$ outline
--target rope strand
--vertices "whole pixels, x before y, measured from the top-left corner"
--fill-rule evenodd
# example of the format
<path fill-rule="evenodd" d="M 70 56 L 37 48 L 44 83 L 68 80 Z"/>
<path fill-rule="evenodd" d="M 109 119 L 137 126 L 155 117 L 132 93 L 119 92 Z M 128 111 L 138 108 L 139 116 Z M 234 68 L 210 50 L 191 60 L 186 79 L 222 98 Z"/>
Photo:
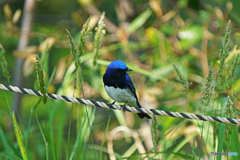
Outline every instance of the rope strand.
<path fill-rule="evenodd" d="M 130 112 L 134 112 L 141 113 L 158 115 L 176 117 L 186 119 L 191 119 L 207 121 L 218 122 L 223 123 L 240 124 L 240 119 L 233 119 L 222 117 L 215 117 L 207 116 L 196 114 L 190 114 L 174 112 L 169 111 L 157 110 L 152 109 L 138 108 L 120 105 L 113 104 L 109 104 L 102 102 L 91 100 L 65 96 L 63 95 L 59 95 L 47 93 L 46 94 L 47 97 L 53 99 L 62 100 L 70 102 L 79 103 L 87 105 L 110 109 L 121 110 Z M 23 88 L 18 87 L 9 85 L 0 84 L 0 89 L 15 92 L 26 94 L 28 94 L 38 96 L 42 96 L 42 93 L 39 91 Z"/>

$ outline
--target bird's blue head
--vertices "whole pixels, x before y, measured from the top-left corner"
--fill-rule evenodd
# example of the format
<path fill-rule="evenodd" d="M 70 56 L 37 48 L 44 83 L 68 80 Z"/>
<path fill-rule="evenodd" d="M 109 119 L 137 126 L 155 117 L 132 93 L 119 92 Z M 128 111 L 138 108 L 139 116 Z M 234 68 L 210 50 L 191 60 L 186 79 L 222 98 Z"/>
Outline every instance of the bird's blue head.
<path fill-rule="evenodd" d="M 116 61 L 111 62 L 107 68 L 106 73 L 104 73 L 113 77 L 120 77 L 125 75 L 127 71 L 132 71 L 132 70 L 128 68 L 124 62 L 120 60 L 116 60 Z"/>

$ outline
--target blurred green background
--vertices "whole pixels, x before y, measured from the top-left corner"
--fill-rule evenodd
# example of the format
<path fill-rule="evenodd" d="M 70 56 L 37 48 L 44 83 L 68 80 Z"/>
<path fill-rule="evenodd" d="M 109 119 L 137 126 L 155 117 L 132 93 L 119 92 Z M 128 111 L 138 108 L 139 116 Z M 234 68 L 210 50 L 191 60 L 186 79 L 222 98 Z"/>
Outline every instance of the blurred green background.
<path fill-rule="evenodd" d="M 210 106 L 205 107 L 199 102 L 202 84 L 208 72 L 209 63 L 213 62 L 214 77 L 218 66 L 218 57 L 227 23 L 231 19 L 231 39 L 229 45 L 229 55 L 226 62 L 226 67 L 229 68 L 232 60 L 240 53 L 239 47 L 240 39 L 240 2 L 236 0 L 133 0 L 98 0 L 39 0 L 26 12 L 34 18 L 29 24 L 31 25 L 29 34 L 27 47 L 19 49 L 25 0 L 0 0 L 0 41 L 6 52 L 5 56 L 8 63 L 8 68 L 11 76 L 10 83 L 4 77 L 2 70 L 0 70 L 0 83 L 14 85 L 21 81 L 21 87 L 39 90 L 36 76 L 34 54 L 39 54 L 43 64 L 46 84 L 49 84 L 46 92 L 70 96 L 77 96 L 73 59 L 70 53 L 66 29 L 70 31 L 77 43 L 78 38 L 83 25 L 89 16 L 92 15 L 90 23 L 91 35 L 85 46 L 85 52 L 81 58 L 81 71 L 83 92 L 81 92 L 81 98 L 89 99 L 112 103 L 112 101 L 105 92 L 102 77 L 108 64 L 112 61 L 118 59 L 124 61 L 134 72 L 129 73 L 135 85 L 141 105 L 145 108 L 187 113 L 205 114 L 213 117 L 215 108 L 217 116 L 220 116 L 228 95 L 232 95 L 235 90 L 237 96 L 236 109 L 240 107 L 239 97 L 240 89 L 240 68 L 238 64 L 235 75 L 234 86 L 229 90 L 225 90 L 220 99 L 217 92 L 215 102 Z M 127 159 L 141 159 L 145 157 L 154 159 L 190 159 L 211 158 L 209 153 L 214 150 L 213 141 L 213 123 L 181 119 L 161 116 L 157 118 L 156 136 L 158 140 L 157 155 L 154 151 L 151 135 L 152 124 L 145 119 L 142 120 L 132 113 L 96 108 L 49 99 L 46 105 L 39 103 L 39 97 L 27 95 L 21 95 L 20 101 L 14 100 L 13 92 L 0 91 L 0 122 L 1 130 L 0 157 L 4 159 L 14 159 L 14 156 L 20 157 L 17 143 L 8 109 L 12 106 L 17 116 L 24 143 L 29 159 L 75 159 L 110 159 L 127 157 Z M 105 12 L 105 32 L 96 66 L 92 64 L 94 41 L 97 23 L 102 12 Z M 177 63 L 187 79 L 192 82 L 189 95 L 182 93 L 182 86 L 179 82 L 171 62 Z M 223 146 L 220 151 L 231 152 L 231 142 L 222 141 Z M 44 135 L 48 144 L 47 149 L 42 136 Z M 236 127 L 236 133 L 238 139 L 240 129 Z M 17 59 L 21 60 L 23 65 L 17 65 Z M 214 130 L 220 133 L 220 128 Z M 17 76 L 16 72 L 24 76 Z M 39 132 L 42 127 L 43 133 Z M 89 112 L 85 112 L 88 107 Z M 221 108 L 216 107 L 220 104 Z"/>

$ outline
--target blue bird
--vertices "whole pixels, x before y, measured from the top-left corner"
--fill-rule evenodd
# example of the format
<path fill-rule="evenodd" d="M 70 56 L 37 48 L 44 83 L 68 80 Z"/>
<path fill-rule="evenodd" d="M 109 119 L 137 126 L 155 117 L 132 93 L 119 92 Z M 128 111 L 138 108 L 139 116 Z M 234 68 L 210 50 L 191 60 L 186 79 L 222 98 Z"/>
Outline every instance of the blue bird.
<path fill-rule="evenodd" d="M 119 60 L 117 60 L 112 62 L 111 62 L 107 68 L 105 73 L 103 76 L 104 87 L 108 95 L 114 100 L 113 104 L 116 102 L 122 102 L 131 106 L 142 108 L 138 101 L 134 85 L 131 79 L 127 73 L 127 71 L 132 71 L 132 70 L 128 68 L 124 62 Z M 141 118 L 141 119 L 145 117 L 149 119 L 151 119 L 151 117 L 147 114 L 141 113 L 136 114 Z"/>

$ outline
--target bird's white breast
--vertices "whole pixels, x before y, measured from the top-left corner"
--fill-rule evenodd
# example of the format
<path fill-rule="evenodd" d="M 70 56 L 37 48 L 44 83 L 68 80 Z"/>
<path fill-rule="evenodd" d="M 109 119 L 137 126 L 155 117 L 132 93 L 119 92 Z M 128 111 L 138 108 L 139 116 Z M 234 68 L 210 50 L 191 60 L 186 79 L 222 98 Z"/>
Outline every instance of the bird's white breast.
<path fill-rule="evenodd" d="M 114 101 L 119 102 L 124 102 L 122 103 L 128 102 L 126 103 L 133 106 L 137 106 L 136 99 L 130 89 L 125 89 L 115 88 L 111 86 L 105 86 L 105 89 L 107 93 Z"/>

